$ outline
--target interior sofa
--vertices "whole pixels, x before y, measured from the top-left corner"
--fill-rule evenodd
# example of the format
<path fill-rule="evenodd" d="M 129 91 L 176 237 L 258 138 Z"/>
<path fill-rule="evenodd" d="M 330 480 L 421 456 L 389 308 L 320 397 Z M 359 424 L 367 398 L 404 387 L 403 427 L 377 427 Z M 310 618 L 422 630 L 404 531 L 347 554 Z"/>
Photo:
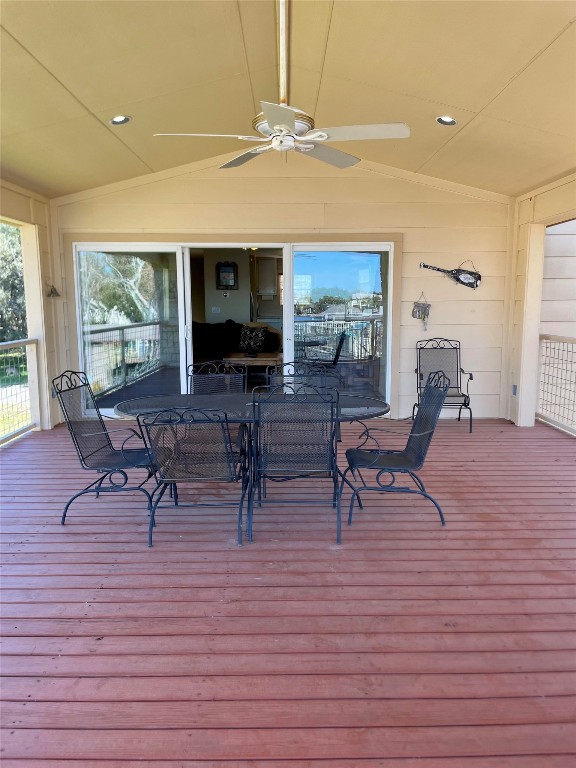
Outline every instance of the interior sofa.
<path fill-rule="evenodd" d="M 200 362 L 220 359 L 236 352 L 251 354 L 263 352 L 268 353 L 278 352 L 281 348 L 281 336 L 278 330 L 261 323 L 239 323 L 229 319 L 224 322 L 218 323 L 210 323 L 193 321 L 192 328 L 193 353 L 195 363 Z"/>

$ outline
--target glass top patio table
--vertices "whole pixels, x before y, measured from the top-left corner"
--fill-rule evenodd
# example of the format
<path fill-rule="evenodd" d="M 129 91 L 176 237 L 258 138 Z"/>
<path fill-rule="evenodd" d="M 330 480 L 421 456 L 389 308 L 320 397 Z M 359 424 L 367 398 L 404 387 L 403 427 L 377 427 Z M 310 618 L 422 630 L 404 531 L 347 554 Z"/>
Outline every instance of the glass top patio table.
<path fill-rule="evenodd" d="M 140 414 L 158 413 L 163 410 L 193 408 L 209 410 L 220 410 L 225 412 L 229 423 L 250 423 L 254 421 L 253 401 L 251 393 L 214 393 L 210 394 L 180 394 L 147 396 L 119 402 L 114 409 L 116 415 L 122 417 L 135 417 Z M 339 421 L 344 422 L 369 419 L 384 415 L 389 412 L 389 404 L 376 397 L 339 393 Z"/>

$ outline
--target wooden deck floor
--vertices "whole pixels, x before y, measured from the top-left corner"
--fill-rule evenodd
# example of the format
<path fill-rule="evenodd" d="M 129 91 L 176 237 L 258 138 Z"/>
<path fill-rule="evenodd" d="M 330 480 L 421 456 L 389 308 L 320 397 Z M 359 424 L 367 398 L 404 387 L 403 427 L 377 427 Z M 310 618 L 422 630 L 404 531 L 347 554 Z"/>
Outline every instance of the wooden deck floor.
<path fill-rule="evenodd" d="M 440 423 L 422 477 L 443 506 L 448 525 L 443 530 L 432 505 L 418 499 L 367 497 L 351 528 L 344 526 L 342 547 L 335 545 L 335 514 L 329 505 L 269 506 L 255 516 L 255 543 L 236 547 L 234 509 L 159 512 L 153 550 L 146 547 L 147 518 L 140 495 L 81 500 L 72 506 L 66 527 L 58 523 L 63 504 L 89 477 L 79 467 L 65 428 L 30 435 L 2 450 L 3 594 L 2 768 L 355 768 L 566 768 L 574 765 L 575 735 L 574 533 L 576 514 L 576 440 L 544 425 L 525 430 L 502 421 L 475 421 L 473 435 L 452 419 Z M 313 498 L 326 489 L 316 483 L 285 484 L 280 492 Z M 355 443 L 356 426 L 344 427 L 344 446 Z"/>

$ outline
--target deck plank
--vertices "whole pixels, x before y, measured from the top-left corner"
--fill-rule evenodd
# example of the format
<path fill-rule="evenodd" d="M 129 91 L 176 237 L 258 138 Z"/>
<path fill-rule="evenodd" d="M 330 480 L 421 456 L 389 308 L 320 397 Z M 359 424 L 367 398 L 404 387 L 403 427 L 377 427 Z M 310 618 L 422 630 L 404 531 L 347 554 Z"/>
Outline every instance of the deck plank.
<path fill-rule="evenodd" d="M 71 507 L 66 527 L 58 521 L 65 500 L 86 482 L 65 429 L 31 434 L 1 450 L 2 538 L 2 768 L 380 768 L 565 768 L 574 763 L 576 694 L 576 440 L 545 425 L 520 429 L 505 421 L 477 419 L 472 435 L 453 420 L 440 421 L 422 477 L 444 508 L 448 526 L 440 527 L 435 510 L 423 500 L 368 495 L 351 528 L 344 526 L 342 547 L 336 546 L 334 512 L 328 503 L 293 505 L 294 498 L 321 502 L 329 493 L 328 483 L 293 482 L 273 491 L 288 504 L 268 505 L 255 513 L 254 544 L 236 546 L 234 508 L 161 510 L 152 550 L 146 547 L 147 518 L 140 494 L 81 499 Z M 213 486 L 194 489 L 202 500 L 226 499 L 221 489 Z M 345 424 L 341 449 L 356 443 L 358 427 Z M 393 427 L 407 434 L 408 422 Z"/>

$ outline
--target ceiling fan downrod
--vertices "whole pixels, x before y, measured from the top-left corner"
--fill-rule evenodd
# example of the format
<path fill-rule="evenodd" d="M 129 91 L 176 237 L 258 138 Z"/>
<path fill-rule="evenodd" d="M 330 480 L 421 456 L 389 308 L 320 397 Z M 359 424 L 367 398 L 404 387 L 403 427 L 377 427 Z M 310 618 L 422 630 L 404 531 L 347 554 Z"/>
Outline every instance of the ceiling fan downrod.
<path fill-rule="evenodd" d="M 278 0 L 278 12 L 277 19 L 279 48 L 278 52 L 279 74 L 279 93 L 280 99 L 279 103 L 283 105 L 287 104 L 288 85 L 287 62 L 287 19 L 288 13 L 287 0 Z"/>

